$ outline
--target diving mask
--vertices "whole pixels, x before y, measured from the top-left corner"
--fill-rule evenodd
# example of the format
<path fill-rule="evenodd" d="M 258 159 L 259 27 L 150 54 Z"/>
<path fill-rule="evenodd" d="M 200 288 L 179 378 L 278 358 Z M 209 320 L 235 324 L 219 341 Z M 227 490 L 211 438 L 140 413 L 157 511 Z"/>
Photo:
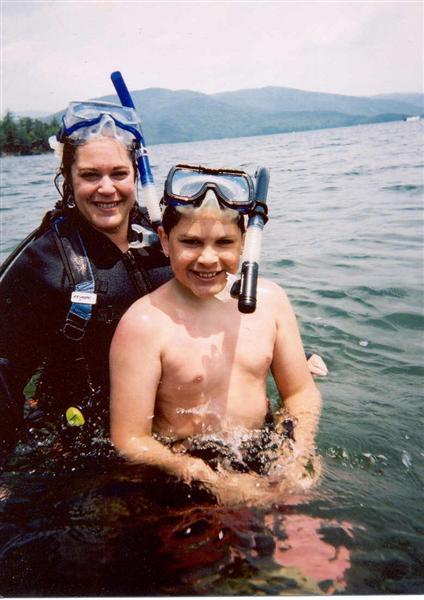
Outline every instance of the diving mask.
<path fill-rule="evenodd" d="M 84 102 L 71 102 L 62 118 L 62 125 L 57 134 L 49 139 L 50 146 L 57 151 L 58 144 L 62 143 L 67 139 L 84 142 L 99 136 L 107 136 L 116 139 L 128 148 L 140 148 L 142 138 L 138 119 L 135 109 L 106 102 L 88 101 Z"/>
<path fill-rule="evenodd" d="M 163 204 L 173 206 L 187 206 L 198 207 L 205 198 L 208 191 L 212 190 L 221 206 L 245 213 L 251 212 L 255 204 L 253 181 L 249 175 L 243 171 L 232 169 L 212 169 L 199 166 L 183 165 L 173 166 L 168 175 L 165 184 Z"/>

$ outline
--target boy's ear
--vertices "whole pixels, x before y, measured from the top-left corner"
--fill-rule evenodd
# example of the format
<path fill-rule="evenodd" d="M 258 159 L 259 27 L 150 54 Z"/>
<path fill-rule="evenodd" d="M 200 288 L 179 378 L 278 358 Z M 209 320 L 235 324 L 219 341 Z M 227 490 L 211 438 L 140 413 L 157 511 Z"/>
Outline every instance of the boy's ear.
<path fill-rule="evenodd" d="M 169 254 L 169 239 L 162 226 L 159 226 L 157 230 L 162 247 L 164 253 L 168 258 Z"/>

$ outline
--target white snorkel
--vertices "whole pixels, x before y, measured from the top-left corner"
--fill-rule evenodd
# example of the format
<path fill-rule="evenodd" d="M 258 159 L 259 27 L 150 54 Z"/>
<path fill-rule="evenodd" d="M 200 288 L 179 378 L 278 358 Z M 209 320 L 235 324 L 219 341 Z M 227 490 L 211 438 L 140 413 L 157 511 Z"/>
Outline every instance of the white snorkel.
<path fill-rule="evenodd" d="M 266 167 L 261 167 L 256 170 L 255 195 L 255 207 L 249 216 L 241 267 L 241 279 L 233 284 L 231 291 L 231 295 L 238 298 L 238 307 L 240 312 L 245 313 L 253 313 L 256 308 L 257 284 L 261 251 L 262 237 L 263 229 L 268 219 L 266 202 L 269 182 L 269 171 Z"/>

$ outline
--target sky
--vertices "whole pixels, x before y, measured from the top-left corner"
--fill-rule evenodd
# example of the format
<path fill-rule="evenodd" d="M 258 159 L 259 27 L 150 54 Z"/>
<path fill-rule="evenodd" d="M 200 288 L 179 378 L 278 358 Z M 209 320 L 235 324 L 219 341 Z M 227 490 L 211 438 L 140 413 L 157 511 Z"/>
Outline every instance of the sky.
<path fill-rule="evenodd" d="M 72 100 L 81 100 L 114 93 L 109 74 L 116 69 L 121 71 L 130 90 L 158 87 L 173 89 L 188 89 L 207 93 L 268 86 L 281 86 L 313 91 L 360 96 L 399 92 L 406 93 L 423 91 L 423 1 L 409 1 L 271 1 L 139 1 L 1 0 L 1 110 L 54 112 L 62 109 Z"/>

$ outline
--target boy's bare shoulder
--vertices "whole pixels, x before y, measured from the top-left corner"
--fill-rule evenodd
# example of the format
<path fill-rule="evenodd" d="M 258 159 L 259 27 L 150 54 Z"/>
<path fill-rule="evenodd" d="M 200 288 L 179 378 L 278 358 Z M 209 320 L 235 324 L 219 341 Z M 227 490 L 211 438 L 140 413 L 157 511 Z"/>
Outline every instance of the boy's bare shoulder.
<path fill-rule="evenodd" d="M 258 281 L 257 294 L 257 301 L 258 317 L 262 319 L 267 319 L 273 321 L 277 326 L 281 325 L 283 326 L 292 321 L 294 316 L 294 311 L 288 296 L 282 287 L 275 282 L 269 279 L 264 279 L 260 278 Z"/>
<path fill-rule="evenodd" d="M 259 278 L 258 282 L 257 291 L 259 301 L 271 302 L 276 303 L 285 303 L 289 302 L 288 297 L 284 289 L 271 279 L 263 278 Z"/>
<path fill-rule="evenodd" d="M 166 288 L 169 282 L 167 282 L 159 288 L 137 300 L 130 306 L 121 319 L 118 327 L 121 331 L 129 329 L 132 333 L 149 334 L 156 332 L 158 327 L 165 317 L 164 311 L 160 309 L 166 302 L 167 293 Z"/>

